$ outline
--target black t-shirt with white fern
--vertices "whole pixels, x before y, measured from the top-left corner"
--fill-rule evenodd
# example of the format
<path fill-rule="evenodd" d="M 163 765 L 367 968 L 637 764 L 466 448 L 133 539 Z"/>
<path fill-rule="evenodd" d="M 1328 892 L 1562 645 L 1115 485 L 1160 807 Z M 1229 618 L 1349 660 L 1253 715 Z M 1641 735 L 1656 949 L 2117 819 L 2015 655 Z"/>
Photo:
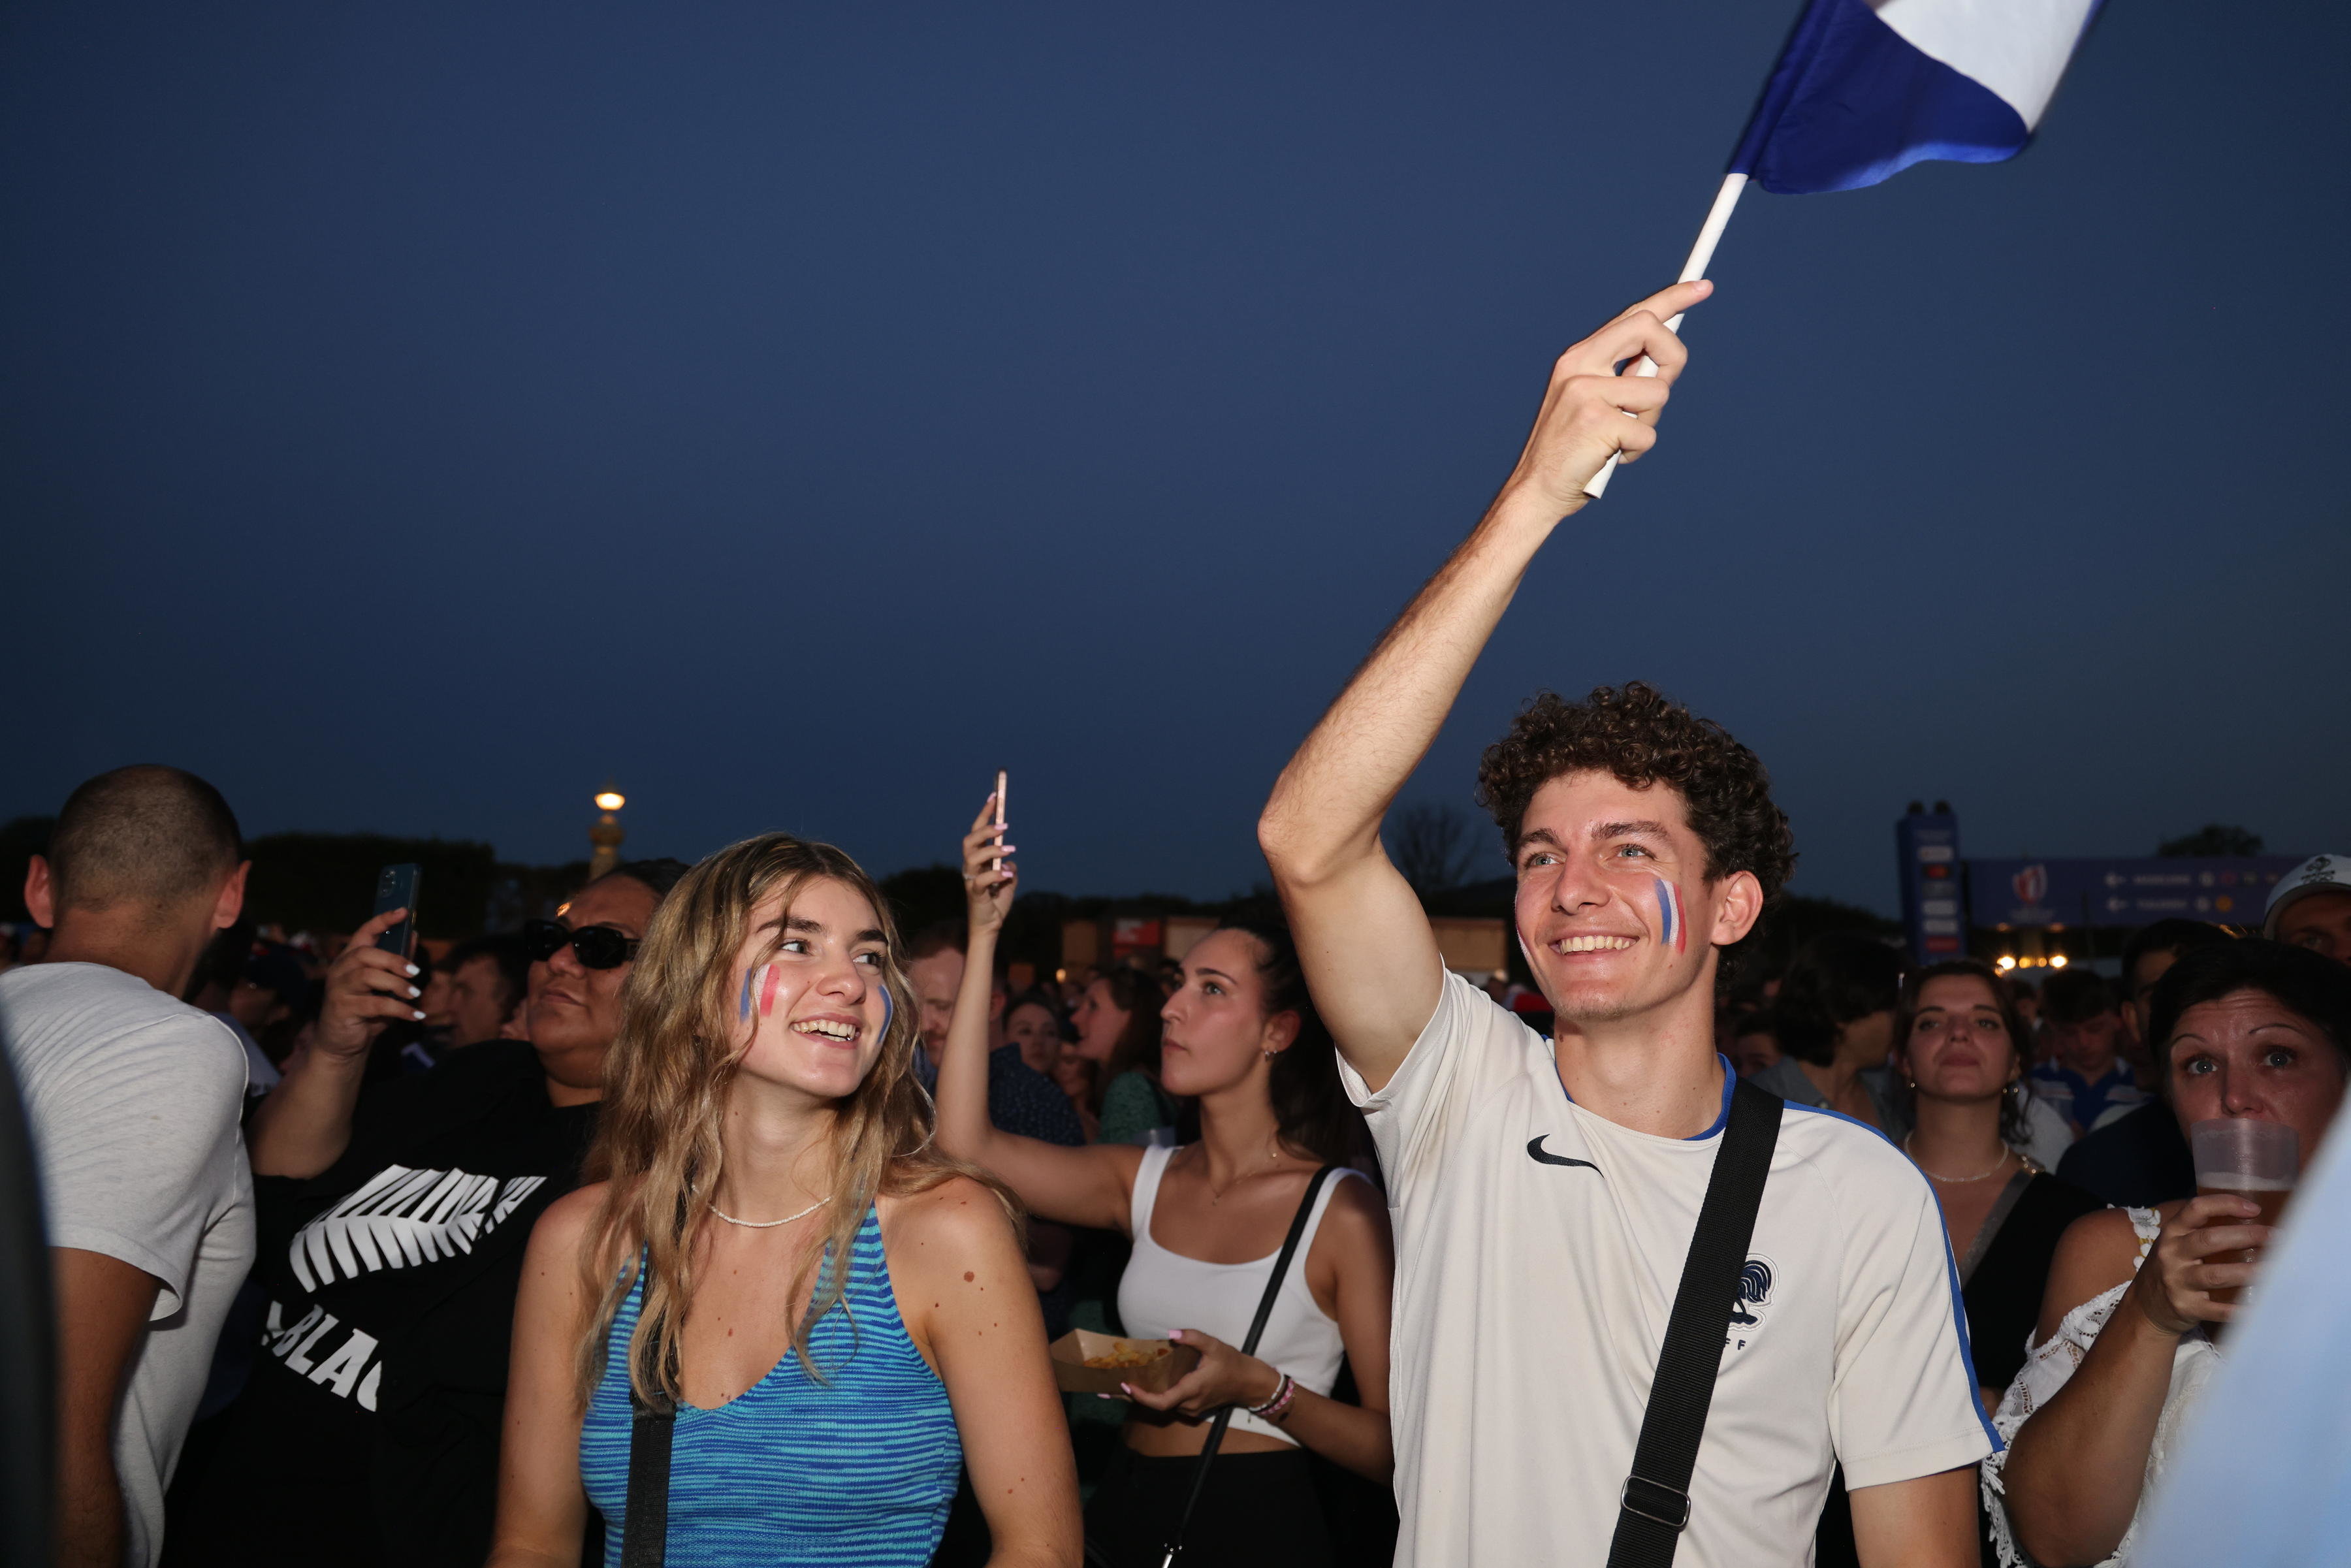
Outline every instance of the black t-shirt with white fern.
<path fill-rule="evenodd" d="M 386 1082 L 363 1096 L 350 1150 L 329 1172 L 308 1181 L 263 1177 L 255 1184 L 261 1240 L 254 1274 L 269 1297 L 261 1350 L 246 1392 L 226 1414 L 215 1472 L 170 1552 L 175 1563 L 479 1564 L 486 1555 L 495 1511 L 496 1459 L 514 1304 L 528 1234 L 545 1207 L 575 1186 L 597 1107 L 552 1105 L 537 1056 L 527 1044 L 495 1041 L 456 1051 L 428 1074 Z"/>

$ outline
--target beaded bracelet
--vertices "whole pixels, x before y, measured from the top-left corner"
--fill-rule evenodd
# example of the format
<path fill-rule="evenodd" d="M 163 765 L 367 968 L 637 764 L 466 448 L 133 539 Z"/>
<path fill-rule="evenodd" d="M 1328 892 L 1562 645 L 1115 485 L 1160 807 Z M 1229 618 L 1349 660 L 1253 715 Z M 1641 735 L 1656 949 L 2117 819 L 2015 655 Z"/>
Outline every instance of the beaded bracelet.
<path fill-rule="evenodd" d="M 1286 1416 L 1296 1392 L 1296 1385 L 1290 1375 L 1282 1373 L 1273 1396 L 1261 1405 L 1248 1407 L 1248 1413 L 1259 1418 L 1277 1423 Z"/>

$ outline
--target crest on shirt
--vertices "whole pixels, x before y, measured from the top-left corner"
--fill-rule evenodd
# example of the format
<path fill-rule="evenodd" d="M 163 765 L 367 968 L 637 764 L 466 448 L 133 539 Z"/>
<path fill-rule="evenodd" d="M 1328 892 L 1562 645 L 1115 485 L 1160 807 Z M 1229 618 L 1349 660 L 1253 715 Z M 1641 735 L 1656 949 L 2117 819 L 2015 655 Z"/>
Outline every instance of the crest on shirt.
<path fill-rule="evenodd" d="M 1761 1255 L 1750 1255 L 1742 1265 L 1738 1280 L 1738 1293 L 1729 1315 L 1726 1346 L 1730 1349 L 1741 1349 L 1760 1330 L 1775 1287 L 1776 1267 L 1771 1260 Z"/>

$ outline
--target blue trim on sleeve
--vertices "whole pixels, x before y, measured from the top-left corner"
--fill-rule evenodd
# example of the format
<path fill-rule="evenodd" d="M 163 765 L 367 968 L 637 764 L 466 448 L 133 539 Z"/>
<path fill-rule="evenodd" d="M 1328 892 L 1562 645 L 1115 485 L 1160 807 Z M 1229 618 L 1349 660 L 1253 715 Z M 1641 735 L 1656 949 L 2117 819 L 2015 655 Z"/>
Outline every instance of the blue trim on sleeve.
<path fill-rule="evenodd" d="M 1947 1228 L 1942 1225 L 1939 1203 L 1935 1201 L 1930 1185 L 1928 1200 L 1934 1205 L 1938 1229 L 1942 1229 L 1947 1274 L 1953 1319 L 1967 1379 L 1966 1400 L 1995 1453 L 2005 1451 L 2005 1446 L 1983 1408 L 1979 1391 L 1980 1383 L 1974 1367 L 1960 1281 Z M 1834 1110 L 1786 1100 L 1787 1109 L 1829 1117 L 1868 1131 L 1892 1145 L 1892 1140 L 1879 1128 Z M 1918 1181 L 1926 1182 L 1923 1173 L 1917 1173 Z"/>

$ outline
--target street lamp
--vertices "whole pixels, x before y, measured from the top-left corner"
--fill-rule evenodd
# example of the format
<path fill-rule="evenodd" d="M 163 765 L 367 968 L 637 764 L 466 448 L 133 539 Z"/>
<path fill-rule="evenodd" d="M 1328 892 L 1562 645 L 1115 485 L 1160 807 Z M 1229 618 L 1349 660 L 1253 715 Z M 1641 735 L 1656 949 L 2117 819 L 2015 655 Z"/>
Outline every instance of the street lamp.
<path fill-rule="evenodd" d="M 625 797 L 612 789 L 609 780 L 606 788 L 594 796 L 593 803 L 602 814 L 588 831 L 593 848 L 589 869 L 589 879 L 592 881 L 611 873 L 620 863 L 619 849 L 626 835 L 615 815 L 626 805 Z"/>

